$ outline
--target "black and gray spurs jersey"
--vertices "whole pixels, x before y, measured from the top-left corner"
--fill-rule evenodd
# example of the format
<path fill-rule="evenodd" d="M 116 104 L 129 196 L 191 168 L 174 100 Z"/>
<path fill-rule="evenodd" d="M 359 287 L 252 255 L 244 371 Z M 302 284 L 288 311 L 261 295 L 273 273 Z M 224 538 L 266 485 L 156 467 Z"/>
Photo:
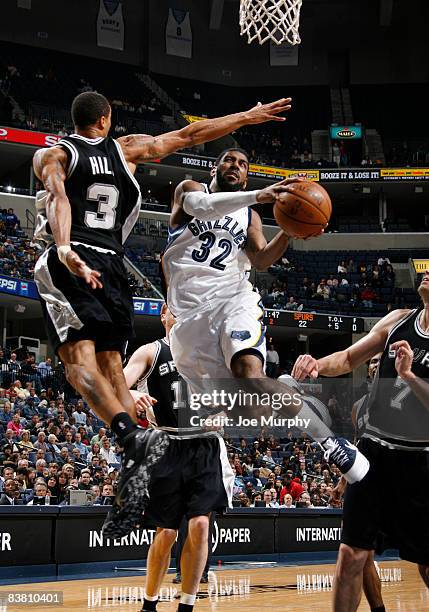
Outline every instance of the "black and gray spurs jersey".
<path fill-rule="evenodd" d="M 422 449 L 429 450 L 429 410 L 418 398 L 407 383 L 398 376 L 395 367 L 395 353 L 390 348 L 393 343 L 400 340 L 404 340 L 408 342 L 414 353 L 412 370 L 415 375 L 429 382 L 429 335 L 423 331 L 420 323 L 421 309 L 411 311 L 394 326 L 390 333 L 385 346 L 367 404 L 367 410 L 365 430 L 363 435 L 399 448 L 407 448 L 411 450 Z"/>
<path fill-rule="evenodd" d="M 74 134 L 62 139 L 57 145 L 65 150 L 68 158 L 67 175 L 65 182 L 66 193 L 71 205 L 72 218 L 71 235 L 71 244 L 78 243 L 109 250 L 119 254 L 123 253 L 123 245 L 138 218 L 141 202 L 141 198 L 139 184 L 127 166 L 121 147 L 112 137 L 91 139 Z M 48 244 L 52 243 L 53 239 L 46 215 L 46 191 L 40 191 L 36 197 L 37 223 L 34 236 L 36 240 L 41 240 Z"/>
<path fill-rule="evenodd" d="M 187 384 L 177 371 L 168 341 L 164 338 L 155 341 L 155 353 L 153 363 L 147 374 L 140 379 L 137 384 L 137 391 L 148 393 L 158 401 L 146 413 L 147 417 L 152 426 L 162 430 L 178 439 L 187 439 L 218 436 L 218 432 L 203 429 L 192 422 L 193 413 L 190 407 Z"/>
<path fill-rule="evenodd" d="M 137 390 L 148 393 L 158 401 L 152 407 L 153 415 L 148 414 L 148 420 L 156 427 L 171 430 L 177 430 L 178 426 L 178 410 L 182 402 L 181 394 L 183 393 L 184 384 L 174 364 L 169 345 L 165 338 L 160 340 L 155 340 L 155 353 L 153 363 L 147 374 L 138 381 Z"/>

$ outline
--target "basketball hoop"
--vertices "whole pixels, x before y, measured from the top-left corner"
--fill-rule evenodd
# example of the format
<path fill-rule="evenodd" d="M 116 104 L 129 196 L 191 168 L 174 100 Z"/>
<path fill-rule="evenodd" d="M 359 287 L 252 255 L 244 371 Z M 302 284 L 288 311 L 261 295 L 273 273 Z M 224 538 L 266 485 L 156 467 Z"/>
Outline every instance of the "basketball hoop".
<path fill-rule="evenodd" d="M 248 44 L 257 39 L 260 45 L 270 40 L 278 45 L 287 42 L 291 45 L 295 45 L 300 44 L 301 40 L 299 34 L 300 8 L 301 10 L 302 0 L 240 0 L 240 21 L 241 35 L 247 35 Z"/>

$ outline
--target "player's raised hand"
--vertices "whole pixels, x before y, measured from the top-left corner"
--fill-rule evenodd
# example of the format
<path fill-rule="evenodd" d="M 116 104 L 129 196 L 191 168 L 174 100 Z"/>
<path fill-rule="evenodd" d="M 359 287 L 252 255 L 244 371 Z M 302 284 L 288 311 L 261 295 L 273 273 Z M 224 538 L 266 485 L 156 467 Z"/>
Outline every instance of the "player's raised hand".
<path fill-rule="evenodd" d="M 282 98 L 276 101 L 266 104 L 259 103 L 255 106 L 245 113 L 246 121 L 247 124 L 258 124 L 270 121 L 286 121 L 286 117 L 278 116 L 278 115 L 291 109 L 291 98 Z"/>
<path fill-rule="evenodd" d="M 301 381 L 308 377 L 313 378 L 318 378 L 318 364 L 317 360 L 310 355 L 306 354 L 298 357 L 294 365 L 291 375 L 296 380 Z"/>
<path fill-rule="evenodd" d="M 75 251 L 71 250 L 66 254 L 64 263 L 71 273 L 79 277 L 84 279 L 87 284 L 89 284 L 92 289 L 101 289 L 103 286 L 100 279 L 101 275 L 100 273 L 90 268 L 79 256 Z"/>
<path fill-rule="evenodd" d="M 397 372 L 401 379 L 405 381 L 408 379 L 413 378 L 412 367 L 414 355 L 413 351 L 407 341 L 403 340 L 404 341 L 398 341 L 390 345 L 389 352 L 393 350 L 396 354 L 395 361 L 395 368 Z"/>
<path fill-rule="evenodd" d="M 280 199 L 282 193 L 288 192 L 288 186 L 294 183 L 302 181 L 302 179 L 295 176 L 283 180 L 258 191 L 256 198 L 257 202 L 262 204 L 267 203 L 273 203 Z"/>
<path fill-rule="evenodd" d="M 138 412 L 150 408 L 156 403 L 157 403 L 157 400 L 148 394 L 141 392 L 143 393 L 139 393 L 140 397 L 134 397 L 135 401 L 136 408 Z"/>

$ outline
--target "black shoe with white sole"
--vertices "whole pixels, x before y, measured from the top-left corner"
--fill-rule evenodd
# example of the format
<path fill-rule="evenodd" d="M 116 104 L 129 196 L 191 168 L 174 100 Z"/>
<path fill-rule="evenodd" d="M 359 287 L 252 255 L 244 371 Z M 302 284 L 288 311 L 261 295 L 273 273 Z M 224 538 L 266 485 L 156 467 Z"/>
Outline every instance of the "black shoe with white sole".
<path fill-rule="evenodd" d="M 118 491 L 110 511 L 103 525 L 103 535 L 110 538 L 119 538 L 129 534 L 135 527 L 139 525 L 144 511 L 147 506 L 149 499 L 148 488 L 153 467 L 159 462 L 169 445 L 169 436 L 160 430 L 138 428 L 125 438 L 121 472 L 118 485 Z"/>
<path fill-rule="evenodd" d="M 326 461 L 334 463 L 339 469 L 346 480 L 350 484 L 361 481 L 365 477 L 369 470 L 370 466 L 368 459 L 361 453 L 357 447 L 344 438 L 336 438 L 332 437 L 327 439 L 321 444 L 325 451 L 324 457 Z"/>

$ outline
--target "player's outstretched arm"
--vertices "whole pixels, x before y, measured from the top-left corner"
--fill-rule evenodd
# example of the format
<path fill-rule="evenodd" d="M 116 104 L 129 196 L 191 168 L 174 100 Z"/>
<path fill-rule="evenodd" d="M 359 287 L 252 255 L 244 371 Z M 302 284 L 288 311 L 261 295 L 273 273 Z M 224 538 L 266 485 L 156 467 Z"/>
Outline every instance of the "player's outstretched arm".
<path fill-rule="evenodd" d="M 136 164 L 151 160 L 162 158 L 183 148 L 188 148 L 196 145 L 215 140 L 232 132 L 246 125 L 265 123 L 269 121 L 286 121 L 285 117 L 278 116 L 291 108 L 291 98 L 283 98 L 268 104 L 259 104 L 249 110 L 217 118 L 207 119 L 192 123 L 181 129 L 162 134 L 158 136 L 140 135 L 132 135 L 121 137 L 117 139 L 124 153 L 127 163 Z"/>
<path fill-rule="evenodd" d="M 314 378 L 320 375 L 331 377 L 339 376 L 350 372 L 367 361 L 371 357 L 377 353 L 383 351 L 389 332 L 398 321 L 408 314 L 408 310 L 401 309 L 393 311 L 387 315 L 376 324 L 368 334 L 357 342 L 346 349 L 332 354 L 317 360 L 310 355 L 300 355 L 296 361 L 292 371 L 292 376 L 298 380 L 302 380 L 308 377 Z"/>
<path fill-rule="evenodd" d="M 67 156 L 64 150 L 58 147 L 53 147 L 48 149 L 39 149 L 35 154 L 33 160 L 33 166 L 35 174 L 42 182 L 47 192 L 46 205 L 46 214 L 57 248 L 58 256 L 61 262 L 68 268 L 70 272 L 84 279 L 93 289 L 101 288 L 100 273 L 90 269 L 76 252 L 72 251 L 70 245 L 71 217 L 71 206 L 66 194 L 64 182 L 66 178 L 65 168 L 67 163 Z"/>
<path fill-rule="evenodd" d="M 194 217 L 204 221 L 215 220 L 241 209 L 256 204 L 273 203 L 280 194 L 286 192 L 289 184 L 297 181 L 297 179 L 288 179 L 260 190 L 231 192 L 216 192 L 208 194 L 200 183 L 190 180 L 184 181 L 177 186 L 175 191 L 173 208 L 170 223 L 172 227 L 182 223 L 187 219 Z"/>

